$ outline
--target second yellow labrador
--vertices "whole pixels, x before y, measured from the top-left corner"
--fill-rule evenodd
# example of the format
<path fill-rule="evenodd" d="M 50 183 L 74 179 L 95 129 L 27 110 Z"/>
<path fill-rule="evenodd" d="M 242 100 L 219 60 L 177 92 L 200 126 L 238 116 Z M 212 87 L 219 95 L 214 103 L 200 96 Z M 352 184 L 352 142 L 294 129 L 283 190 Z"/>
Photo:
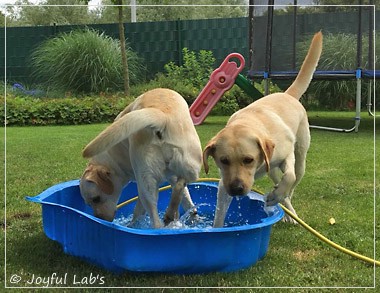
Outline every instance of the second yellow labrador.
<path fill-rule="evenodd" d="M 290 210 L 295 213 L 291 203 L 293 191 L 304 175 L 306 155 L 310 144 L 310 136 L 308 120 L 306 112 L 299 100 L 309 86 L 320 57 L 322 49 L 322 33 L 318 32 L 314 36 L 307 55 L 295 80 L 284 93 L 277 93 L 266 96 L 256 101 L 232 115 L 227 123 L 226 127 L 208 142 L 203 153 L 203 160 L 206 174 L 209 170 L 208 157 L 212 156 L 220 170 L 221 176 L 217 197 L 217 205 L 214 222 L 214 227 L 223 227 L 225 216 L 233 196 L 245 195 L 250 191 L 255 179 L 268 172 L 275 185 L 274 189 L 269 193 L 266 200 L 269 206 L 281 202 Z M 288 217 L 283 220 L 293 222 L 295 221 Z"/>
<path fill-rule="evenodd" d="M 113 123 L 88 144 L 83 151 L 83 156 L 91 159 L 81 179 L 80 184 L 81 195 L 88 204 L 92 206 L 95 216 L 109 221 L 113 220 L 122 188 L 129 180 L 136 180 L 139 194 L 138 201 L 134 211 L 133 222 L 146 211 L 150 217 L 152 228 L 158 228 L 162 226 L 157 210 L 158 190 L 159 185 L 165 181 L 169 181 L 172 186 L 172 196 L 164 220 L 165 224 L 178 218 L 178 207 L 181 202 L 185 210 L 194 209 L 186 184 L 197 180 L 202 164 L 202 151 L 200 141 L 191 119 L 187 103 L 180 94 L 172 90 L 159 88 L 147 92 L 140 96 L 120 113 Z"/>

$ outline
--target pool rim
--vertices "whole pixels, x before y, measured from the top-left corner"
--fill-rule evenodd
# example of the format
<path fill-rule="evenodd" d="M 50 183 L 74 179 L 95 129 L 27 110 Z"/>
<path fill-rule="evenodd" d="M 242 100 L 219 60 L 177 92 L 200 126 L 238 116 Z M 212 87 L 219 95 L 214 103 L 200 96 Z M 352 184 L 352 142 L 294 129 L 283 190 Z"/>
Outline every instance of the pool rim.
<path fill-rule="evenodd" d="M 80 179 L 75 179 L 53 185 L 34 197 L 29 196 L 25 197 L 28 201 L 38 203 L 45 205 L 54 206 L 70 210 L 90 220 L 116 230 L 138 235 L 152 236 L 155 235 L 166 235 L 170 236 L 175 235 L 180 235 L 204 233 L 224 233 L 248 231 L 254 229 L 258 229 L 271 226 L 282 219 L 284 215 L 284 211 L 278 204 L 272 207 L 276 211 L 271 215 L 270 215 L 263 221 L 259 223 L 237 226 L 214 228 L 215 227 L 203 228 L 189 228 L 181 229 L 165 228 L 165 227 L 157 229 L 140 229 L 127 227 L 116 223 L 103 220 L 92 215 L 69 206 L 61 204 L 45 201 L 50 196 L 54 193 L 70 187 L 79 187 Z M 188 184 L 192 186 L 199 185 L 208 186 L 214 188 L 219 188 L 215 182 L 202 181 L 199 181 Z M 261 193 L 255 192 L 255 193 L 259 194 Z"/>

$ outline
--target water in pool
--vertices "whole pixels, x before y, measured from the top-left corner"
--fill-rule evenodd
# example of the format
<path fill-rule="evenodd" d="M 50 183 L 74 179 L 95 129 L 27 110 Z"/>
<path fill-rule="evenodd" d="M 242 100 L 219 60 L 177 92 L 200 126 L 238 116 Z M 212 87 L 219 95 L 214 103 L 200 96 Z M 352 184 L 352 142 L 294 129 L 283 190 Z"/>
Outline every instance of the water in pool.
<path fill-rule="evenodd" d="M 197 229 L 212 228 L 214 214 L 203 213 L 197 212 L 199 213 L 195 216 L 190 212 L 193 210 L 189 210 L 180 217 L 179 219 L 172 222 L 164 228 L 168 229 Z M 132 220 L 133 214 L 126 216 L 122 215 L 114 220 L 114 224 L 115 223 L 119 225 L 137 229 L 151 229 L 150 217 L 146 214 L 140 217 L 132 224 Z M 194 207 L 199 211 L 203 207 L 210 207 L 210 204 L 199 204 Z M 163 219 L 165 212 L 161 211 L 159 214 L 160 218 Z"/>
<path fill-rule="evenodd" d="M 191 210 L 181 215 L 179 219 L 172 222 L 163 228 L 168 229 L 205 229 L 212 228 L 213 224 L 215 206 L 207 203 L 201 203 L 194 206 L 196 207 L 198 213 L 195 217 L 191 212 Z M 257 221 L 252 222 L 252 217 L 247 216 L 247 209 L 246 204 L 248 202 L 242 203 L 243 197 L 236 197 L 236 207 L 229 216 L 227 215 L 224 226 L 227 227 L 241 226 L 249 224 L 253 224 L 261 221 L 261 219 L 271 215 L 272 212 L 271 207 L 263 207 L 257 211 L 256 209 L 255 213 L 259 212 L 261 215 L 257 217 Z M 138 229 L 151 229 L 150 217 L 147 214 L 142 216 L 132 223 L 132 214 L 122 215 L 115 218 L 114 223 L 123 226 Z M 249 198 L 255 200 L 249 202 L 254 202 L 259 205 L 264 205 L 259 203 L 263 201 L 263 197 L 253 196 L 250 194 Z M 165 212 L 160 210 L 159 215 L 162 221 L 163 220 Z"/>

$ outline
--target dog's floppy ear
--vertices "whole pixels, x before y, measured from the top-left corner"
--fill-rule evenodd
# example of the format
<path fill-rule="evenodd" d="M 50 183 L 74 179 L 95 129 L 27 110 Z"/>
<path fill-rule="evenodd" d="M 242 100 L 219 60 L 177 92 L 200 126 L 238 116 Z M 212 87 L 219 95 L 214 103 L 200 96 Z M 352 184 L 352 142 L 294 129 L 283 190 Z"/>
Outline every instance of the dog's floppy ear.
<path fill-rule="evenodd" d="M 213 156 L 215 151 L 216 145 L 215 147 L 215 143 L 213 140 L 209 142 L 208 143 L 205 148 L 203 152 L 203 163 L 204 169 L 206 174 L 208 174 L 209 168 L 208 162 L 208 158 L 210 155 Z"/>
<path fill-rule="evenodd" d="M 95 167 L 90 165 L 85 171 L 83 178 L 87 180 L 93 182 L 98 185 L 101 190 L 105 193 L 109 195 L 113 193 L 114 189 L 113 183 L 112 183 L 110 171 L 107 168 L 103 167 Z"/>
<path fill-rule="evenodd" d="M 267 173 L 268 171 L 269 173 L 270 165 L 270 161 L 273 155 L 275 144 L 269 139 L 265 139 L 263 140 L 259 140 L 258 143 L 262 151 L 264 156 L 264 160 L 266 164 Z"/>

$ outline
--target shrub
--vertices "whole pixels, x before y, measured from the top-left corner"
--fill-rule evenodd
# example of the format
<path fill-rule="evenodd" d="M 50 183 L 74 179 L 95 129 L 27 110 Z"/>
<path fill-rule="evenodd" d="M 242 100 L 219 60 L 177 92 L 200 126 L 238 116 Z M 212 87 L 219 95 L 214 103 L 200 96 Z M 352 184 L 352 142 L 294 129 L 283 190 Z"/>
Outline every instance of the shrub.
<path fill-rule="evenodd" d="M 99 93 L 122 88 L 123 82 L 123 74 L 119 41 L 90 29 L 78 30 L 65 33 L 44 42 L 32 53 L 31 60 L 35 73 L 36 78 L 48 87 L 67 91 L 88 93 L 92 92 Z M 131 84 L 136 83 L 145 75 L 142 59 L 138 57 L 136 53 L 128 48 L 127 54 Z"/>
<path fill-rule="evenodd" d="M 170 62 L 164 66 L 165 73 L 158 73 L 155 78 L 145 85 L 137 86 L 137 88 L 144 88 L 139 92 L 143 92 L 146 90 L 159 87 L 169 88 L 174 90 L 181 94 L 190 105 L 195 99 L 206 84 L 213 70 L 213 66 L 215 59 L 211 51 L 202 50 L 196 53 L 185 48 L 183 50 L 183 65 L 180 66 L 175 64 L 174 62 Z"/>
<path fill-rule="evenodd" d="M 215 59 L 211 51 L 200 50 L 197 55 L 194 51 L 190 51 L 186 48 L 183 48 L 183 65 L 179 66 L 174 63 L 175 62 L 170 62 L 164 66 L 166 72 L 169 79 L 180 79 L 185 80 L 186 83 L 193 86 L 197 88 L 203 87 L 207 82 L 211 73 L 212 73 Z"/>
<path fill-rule="evenodd" d="M 240 108 L 238 103 L 237 101 L 237 97 L 235 94 L 240 91 L 241 91 L 237 86 L 233 86 L 228 92 L 226 92 L 214 107 L 211 112 L 211 115 L 215 115 L 230 116 Z"/>
<path fill-rule="evenodd" d="M 130 98 L 110 97 L 106 98 L 102 97 L 66 98 L 52 99 L 42 99 L 30 97 L 23 97 L 8 95 L 6 100 L 7 112 L 5 118 L 4 97 L 0 95 L 0 119 L 3 126 L 6 118 L 6 125 L 10 126 L 15 125 L 20 126 L 43 125 L 72 125 L 94 123 L 112 122 L 121 110 L 134 99 Z"/>
<path fill-rule="evenodd" d="M 170 88 L 180 93 L 190 106 L 207 83 L 213 70 L 213 64 L 215 63 L 215 59 L 211 51 L 200 50 L 198 54 L 185 48 L 183 50 L 183 65 L 179 66 L 172 62 L 170 62 L 164 66 L 166 73 L 157 74 L 155 79 L 151 81 L 148 85 L 144 85 L 144 90 L 150 89 L 156 87 L 165 87 Z M 244 107 L 253 102 L 253 99 L 237 86 L 233 86 L 230 90 L 226 92 L 220 100 L 215 106 L 211 113 L 213 115 L 231 115 L 239 109 Z M 254 83 L 255 87 L 264 94 L 264 80 L 260 83 Z M 270 92 L 277 92 L 281 90 L 271 82 L 270 85 Z"/>
<path fill-rule="evenodd" d="M 150 81 L 148 84 L 135 87 L 139 89 L 139 92 L 143 92 L 152 88 L 163 87 L 172 89 L 180 93 L 185 99 L 190 106 L 207 83 L 214 68 L 215 59 L 212 52 L 210 51 L 201 50 L 197 53 L 184 48 L 182 65 L 177 65 L 173 62 L 170 62 L 164 66 L 165 72 L 157 74 L 154 80 Z M 212 114 L 217 115 L 230 115 L 241 107 L 246 105 L 248 100 L 253 100 L 237 87 L 233 87 L 224 95 L 212 111 Z"/>

